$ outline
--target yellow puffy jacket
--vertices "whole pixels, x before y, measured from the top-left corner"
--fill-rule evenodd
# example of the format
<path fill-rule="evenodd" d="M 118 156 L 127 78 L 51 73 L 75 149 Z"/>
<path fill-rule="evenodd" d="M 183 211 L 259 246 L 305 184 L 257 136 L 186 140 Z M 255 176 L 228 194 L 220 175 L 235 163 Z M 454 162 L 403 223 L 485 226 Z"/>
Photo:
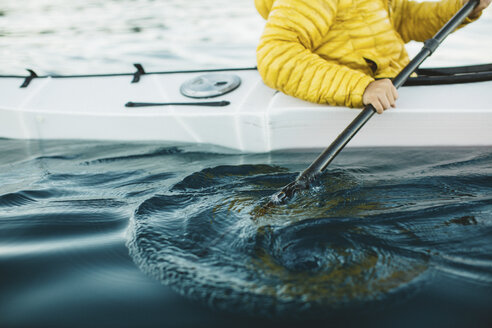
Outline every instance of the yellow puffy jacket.
<path fill-rule="evenodd" d="M 362 107 L 362 96 L 368 84 L 376 78 L 394 77 L 410 60 L 403 44 L 411 40 L 424 41 L 433 36 L 462 6 L 461 0 L 444 0 L 440 2 L 427 2 L 419 3 L 407 0 L 255 0 L 256 9 L 267 21 L 257 49 L 257 59 L 258 69 L 265 83 L 269 86 L 285 93 L 311 102 L 352 107 Z"/>

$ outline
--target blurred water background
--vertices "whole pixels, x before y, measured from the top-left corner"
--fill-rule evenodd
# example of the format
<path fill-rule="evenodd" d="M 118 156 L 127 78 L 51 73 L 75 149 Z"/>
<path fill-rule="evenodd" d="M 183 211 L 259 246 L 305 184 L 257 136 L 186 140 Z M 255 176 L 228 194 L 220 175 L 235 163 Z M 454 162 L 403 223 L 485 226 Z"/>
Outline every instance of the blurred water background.
<path fill-rule="evenodd" d="M 316 188 L 299 196 L 295 203 L 269 212 L 258 212 L 259 203 L 305 168 L 318 153 L 239 154 L 205 146 L 152 143 L 125 143 L 85 141 L 33 141 L 0 140 L 0 327 L 228 327 L 233 326 L 283 327 L 305 325 L 315 326 L 440 327 L 490 327 L 492 296 L 492 152 L 490 148 L 398 149 L 348 149 L 337 158 Z M 24 68 L 32 68 L 39 74 L 72 74 L 133 72 L 132 63 L 141 62 L 148 71 L 206 68 L 255 66 L 255 47 L 264 22 L 255 11 L 252 0 L 223 1 L 135 0 L 94 1 L 30 0 L 18 1 L 0 0 L 0 74 L 25 74 Z M 478 21 L 452 35 L 423 66 L 463 65 L 492 62 L 492 9 Z M 409 44 L 409 53 L 417 53 L 419 45 Z"/>
<path fill-rule="evenodd" d="M 148 71 L 159 71 L 170 69 L 255 66 L 255 50 L 264 22 L 255 9 L 253 0 L 237 0 L 233 1 L 219 0 L 160 0 L 87 0 L 26 0 L 22 1 L 0 0 L 0 74 L 25 74 L 25 68 L 30 68 L 41 74 L 75 74 L 124 72 L 133 71 L 132 63 L 138 62 L 144 64 Z M 423 66 L 461 65 L 492 62 L 492 56 L 492 11 L 488 10 L 480 20 L 450 36 L 434 55 Z M 408 46 L 410 54 L 414 54 L 420 49 L 420 45 L 412 43 Z"/>

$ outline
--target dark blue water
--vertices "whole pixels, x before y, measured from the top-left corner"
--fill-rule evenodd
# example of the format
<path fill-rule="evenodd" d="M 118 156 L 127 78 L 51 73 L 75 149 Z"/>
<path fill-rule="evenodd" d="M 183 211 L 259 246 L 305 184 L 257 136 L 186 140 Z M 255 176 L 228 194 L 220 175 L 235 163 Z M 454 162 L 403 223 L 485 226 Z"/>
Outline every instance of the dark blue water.
<path fill-rule="evenodd" d="M 311 190 L 301 193 L 289 204 L 264 210 L 261 206 L 273 192 L 289 182 L 317 156 L 317 152 L 290 152 L 267 154 L 236 154 L 206 147 L 187 145 L 176 146 L 153 143 L 63 142 L 0 140 L 0 327 L 157 327 L 192 326 L 227 327 L 231 325 L 275 327 L 295 326 L 301 323 L 316 326 L 327 325 L 401 327 L 486 327 L 491 325 L 492 276 L 492 148 L 400 149 L 349 149 L 343 152 Z"/>

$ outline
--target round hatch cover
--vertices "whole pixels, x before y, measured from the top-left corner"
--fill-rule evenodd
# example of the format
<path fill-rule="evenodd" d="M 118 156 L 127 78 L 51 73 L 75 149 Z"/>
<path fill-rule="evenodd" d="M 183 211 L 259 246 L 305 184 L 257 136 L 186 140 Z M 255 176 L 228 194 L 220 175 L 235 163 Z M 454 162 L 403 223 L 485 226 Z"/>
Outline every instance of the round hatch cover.
<path fill-rule="evenodd" d="M 181 85 L 180 92 L 185 96 L 193 98 L 209 98 L 223 95 L 237 88 L 241 84 L 241 79 L 236 75 L 232 74 L 212 73 L 204 74 L 188 80 Z"/>

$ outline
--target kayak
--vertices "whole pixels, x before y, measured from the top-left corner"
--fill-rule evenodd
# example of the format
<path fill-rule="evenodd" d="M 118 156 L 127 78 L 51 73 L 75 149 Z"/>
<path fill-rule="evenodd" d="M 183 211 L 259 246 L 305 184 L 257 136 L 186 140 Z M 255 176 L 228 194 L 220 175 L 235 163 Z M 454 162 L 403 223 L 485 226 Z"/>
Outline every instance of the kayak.
<path fill-rule="evenodd" d="M 314 149 L 327 147 L 357 114 L 360 110 L 309 103 L 286 95 L 270 88 L 263 83 L 256 68 L 244 68 L 186 71 L 146 72 L 140 64 L 135 64 L 136 73 L 63 76 L 39 76 L 31 70 L 29 76 L 0 76 L 0 137 L 20 139 L 69 139 L 135 141 L 166 141 L 178 143 L 201 143 L 215 145 L 245 152 L 265 152 L 289 149 Z M 411 78 L 400 90 L 396 108 L 374 117 L 349 143 L 350 147 L 492 146 L 492 64 L 470 66 L 418 69 L 418 77 Z"/>

